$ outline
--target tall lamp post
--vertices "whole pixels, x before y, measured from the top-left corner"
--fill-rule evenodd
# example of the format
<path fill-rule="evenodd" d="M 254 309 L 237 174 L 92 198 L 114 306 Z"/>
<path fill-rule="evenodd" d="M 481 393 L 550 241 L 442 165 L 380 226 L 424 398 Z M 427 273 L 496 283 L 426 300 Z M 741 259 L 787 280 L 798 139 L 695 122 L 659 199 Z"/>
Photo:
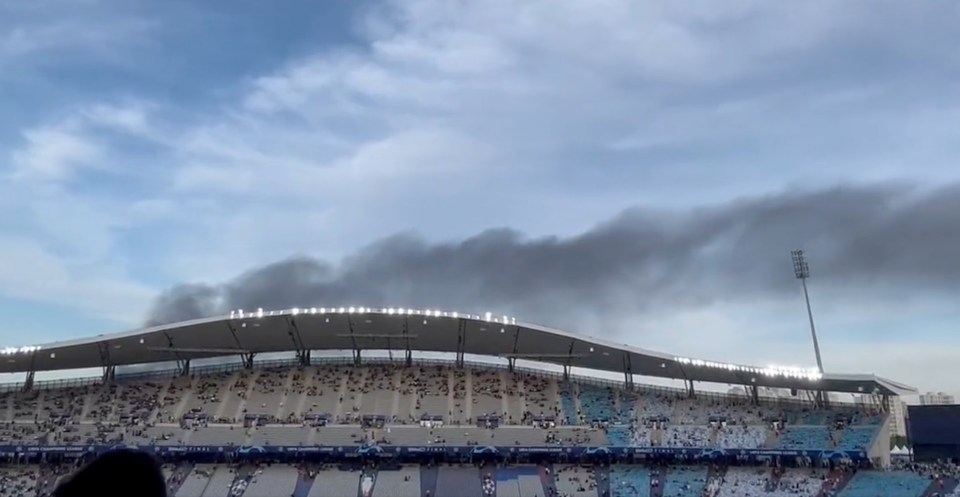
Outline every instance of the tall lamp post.
<path fill-rule="evenodd" d="M 809 266 L 805 258 L 803 250 L 793 250 L 791 252 L 794 268 L 796 278 L 801 280 L 808 315 L 811 334 L 813 342 L 818 371 L 822 374 L 823 368 L 819 345 L 806 281 L 810 276 Z"/>

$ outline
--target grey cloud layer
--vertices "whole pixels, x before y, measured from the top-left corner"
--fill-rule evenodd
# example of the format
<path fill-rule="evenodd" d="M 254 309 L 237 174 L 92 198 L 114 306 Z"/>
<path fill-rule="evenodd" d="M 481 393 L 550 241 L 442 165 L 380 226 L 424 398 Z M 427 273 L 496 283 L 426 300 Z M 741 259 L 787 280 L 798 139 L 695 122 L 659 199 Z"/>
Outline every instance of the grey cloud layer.
<path fill-rule="evenodd" d="M 722 300 L 742 299 L 795 289 L 788 251 L 801 246 L 809 252 L 815 278 L 828 285 L 861 286 L 881 282 L 947 290 L 960 290 L 960 266 L 954 261 L 960 250 L 960 185 L 925 192 L 899 184 L 774 194 L 687 212 L 630 209 L 576 237 L 528 239 L 512 229 L 492 229 L 458 242 L 431 244 L 412 234 L 392 235 L 336 263 L 300 256 L 252 269 L 223 284 L 178 286 L 164 293 L 157 301 L 147 323 L 156 324 L 207 316 L 239 308 L 280 308 L 300 306 L 397 306 L 502 312 L 553 324 L 588 313 L 678 309 L 695 307 Z"/>

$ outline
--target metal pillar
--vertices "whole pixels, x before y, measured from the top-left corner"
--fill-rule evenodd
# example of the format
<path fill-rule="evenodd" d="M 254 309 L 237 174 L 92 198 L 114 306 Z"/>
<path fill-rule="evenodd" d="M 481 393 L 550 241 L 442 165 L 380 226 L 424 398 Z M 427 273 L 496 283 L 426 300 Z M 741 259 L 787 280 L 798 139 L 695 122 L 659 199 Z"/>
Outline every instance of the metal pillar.
<path fill-rule="evenodd" d="M 287 331 L 293 343 L 295 350 L 298 363 L 301 367 L 310 366 L 310 350 L 306 348 L 303 342 L 301 333 L 295 319 L 291 317 L 287 321 L 288 327 Z"/>
<path fill-rule="evenodd" d="M 623 362 L 625 382 L 625 387 L 628 389 L 632 389 L 634 385 L 634 380 L 632 370 L 631 358 L 628 352 L 623 352 Z"/>
<path fill-rule="evenodd" d="M 35 376 L 35 371 L 29 371 L 26 376 L 25 381 L 23 387 L 23 391 L 26 392 L 32 390 L 34 384 Z"/>
<path fill-rule="evenodd" d="M 509 357 L 508 360 L 508 369 L 511 373 L 515 371 L 516 359 L 515 357 Z"/>
<path fill-rule="evenodd" d="M 760 401 L 759 400 L 759 390 L 757 386 L 753 385 L 747 385 L 748 391 L 752 400 L 755 405 L 759 405 Z"/>
<path fill-rule="evenodd" d="M 306 367 L 311 365 L 311 351 L 308 349 L 302 349 L 297 352 L 297 358 L 299 366 Z"/>
<path fill-rule="evenodd" d="M 354 366 L 358 366 L 362 363 L 361 354 L 361 349 L 357 342 L 354 325 L 352 319 L 348 314 L 347 321 L 349 330 L 353 349 L 352 353 Z"/>
<path fill-rule="evenodd" d="M 810 276 L 809 266 L 805 258 L 803 250 L 795 250 L 791 252 L 794 268 L 796 278 L 801 280 L 812 339 L 813 342 L 818 371 L 822 374 L 824 370 L 817 336 L 815 323 L 812 311 L 807 284 L 807 280 Z"/>
<path fill-rule="evenodd" d="M 696 396 L 694 386 L 694 384 L 692 380 L 684 380 L 686 388 L 688 395 L 689 398 L 695 398 Z"/>
<path fill-rule="evenodd" d="M 115 376 L 115 370 L 113 367 L 110 357 L 110 349 L 109 342 L 100 342 L 98 345 L 98 351 L 100 356 L 103 373 L 102 379 L 105 384 L 113 380 Z"/>
<path fill-rule="evenodd" d="M 412 356 L 412 350 L 410 338 L 409 333 L 409 317 L 405 316 L 403 320 L 402 329 L 402 334 L 405 338 L 405 364 L 407 367 L 411 367 L 413 363 Z"/>
<path fill-rule="evenodd" d="M 189 374 L 190 365 L 189 363 L 189 359 L 182 358 L 175 345 L 171 336 L 165 330 L 163 333 L 166 339 L 168 348 L 172 351 L 177 364 L 177 368 L 181 375 L 185 376 Z"/>
<path fill-rule="evenodd" d="M 455 364 L 457 368 L 463 368 L 465 362 L 464 358 L 465 354 L 466 340 L 466 321 L 460 318 L 458 326 L 458 339 Z"/>
<path fill-rule="evenodd" d="M 254 362 L 255 354 L 251 352 L 252 353 L 245 353 L 240 355 L 242 359 L 244 368 L 248 369 L 252 369 L 254 366 Z"/>
<path fill-rule="evenodd" d="M 571 366 L 569 365 L 564 365 L 563 368 L 563 377 L 564 381 L 569 381 L 570 377 Z"/>

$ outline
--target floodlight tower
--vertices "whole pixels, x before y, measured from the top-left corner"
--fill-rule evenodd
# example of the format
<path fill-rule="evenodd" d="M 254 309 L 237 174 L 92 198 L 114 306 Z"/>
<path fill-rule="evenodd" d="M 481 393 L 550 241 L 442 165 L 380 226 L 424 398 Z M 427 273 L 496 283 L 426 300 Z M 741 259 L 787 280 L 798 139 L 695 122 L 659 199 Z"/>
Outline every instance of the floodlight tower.
<path fill-rule="evenodd" d="M 809 265 L 806 261 L 803 250 L 793 250 L 791 252 L 796 279 L 801 280 L 813 343 L 819 373 L 823 373 L 822 361 L 816 331 L 806 280 L 810 277 Z"/>

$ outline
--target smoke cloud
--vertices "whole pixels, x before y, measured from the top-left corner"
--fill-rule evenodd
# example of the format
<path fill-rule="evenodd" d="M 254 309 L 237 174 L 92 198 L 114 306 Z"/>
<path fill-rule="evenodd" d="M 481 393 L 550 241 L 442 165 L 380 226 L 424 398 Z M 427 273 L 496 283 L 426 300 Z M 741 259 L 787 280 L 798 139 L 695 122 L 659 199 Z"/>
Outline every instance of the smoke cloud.
<path fill-rule="evenodd" d="M 676 309 L 797 291 L 790 259 L 790 249 L 805 248 L 817 284 L 864 288 L 880 284 L 956 292 L 960 289 L 960 184 L 929 191 L 898 184 L 838 187 L 819 191 L 793 191 L 739 200 L 709 208 L 685 211 L 629 209 L 577 236 L 532 239 L 510 229 L 490 229 L 462 241 L 432 244 L 411 233 L 387 237 L 337 262 L 297 256 L 250 270 L 227 283 L 173 287 L 158 298 L 147 321 L 152 325 L 225 313 L 232 309 L 352 306 L 435 308 L 481 313 L 487 310 L 560 326 L 575 314 Z"/>

